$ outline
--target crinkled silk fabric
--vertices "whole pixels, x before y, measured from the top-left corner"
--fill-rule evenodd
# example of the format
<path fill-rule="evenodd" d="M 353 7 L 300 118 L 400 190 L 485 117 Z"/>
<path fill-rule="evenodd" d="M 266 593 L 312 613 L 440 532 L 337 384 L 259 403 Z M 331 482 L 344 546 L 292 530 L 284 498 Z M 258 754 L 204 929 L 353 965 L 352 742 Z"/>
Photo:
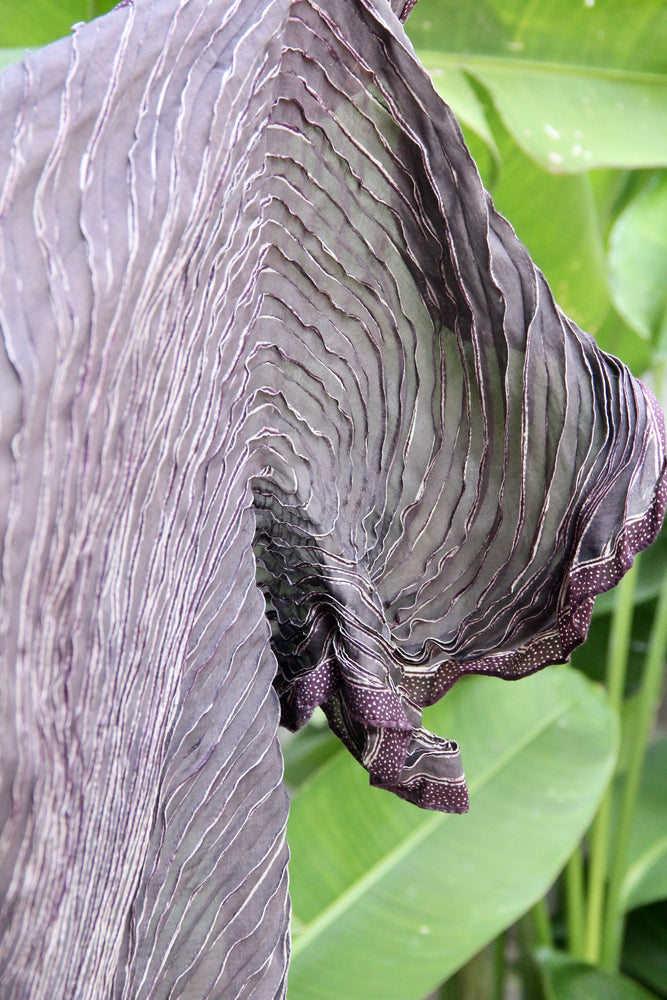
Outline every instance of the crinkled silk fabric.
<path fill-rule="evenodd" d="M 412 5 L 382 0 L 135 0 L 0 76 L 0 492 L 1 598 L 0 971 L 4 1000 L 283 997 L 288 956 L 286 804 L 276 732 L 279 719 L 296 729 L 322 704 L 334 731 L 379 784 L 427 808 L 464 811 L 468 797 L 456 743 L 423 730 L 420 712 L 467 672 L 519 677 L 566 657 L 586 635 L 594 595 L 612 586 L 659 530 L 665 504 L 663 417 L 651 394 L 559 311 L 540 272 L 486 195 L 453 117 L 421 71 L 398 18 Z"/>

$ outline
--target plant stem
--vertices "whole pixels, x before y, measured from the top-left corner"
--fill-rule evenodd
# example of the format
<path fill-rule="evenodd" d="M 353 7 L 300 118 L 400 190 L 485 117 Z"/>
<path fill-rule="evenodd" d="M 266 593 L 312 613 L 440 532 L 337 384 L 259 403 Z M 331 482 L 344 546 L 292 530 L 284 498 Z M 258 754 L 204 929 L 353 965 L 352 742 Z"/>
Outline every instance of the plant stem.
<path fill-rule="evenodd" d="M 613 786 L 611 780 L 592 825 L 590 837 L 590 865 L 587 920 L 584 958 L 592 964 L 598 964 L 601 956 L 605 906 L 605 892 L 607 884 Z M 611 706 L 620 718 L 627 667 L 633 611 L 633 604 L 639 561 L 638 558 L 619 584 L 611 625 L 609 641 L 606 678 L 608 697 Z"/>
<path fill-rule="evenodd" d="M 565 872 L 566 908 L 569 950 L 571 954 L 578 958 L 583 959 L 585 955 L 585 914 L 583 868 L 583 848 L 579 844 L 568 861 Z"/>
<path fill-rule="evenodd" d="M 505 980 L 505 955 L 506 937 L 504 932 L 499 934 L 493 943 L 494 974 L 493 979 L 493 1000 L 503 1000 Z"/>
<path fill-rule="evenodd" d="M 551 920 L 547 904 L 545 897 L 542 897 L 533 907 L 531 911 L 535 944 L 538 947 L 548 947 L 552 948 L 554 943 Z"/>
<path fill-rule="evenodd" d="M 544 993 L 540 976 L 534 959 L 534 952 L 537 946 L 535 913 L 534 909 L 526 914 L 515 926 L 516 930 L 516 939 L 519 951 L 517 967 L 521 982 L 521 996 L 526 1000 L 543 1000 Z"/>
<path fill-rule="evenodd" d="M 473 957 L 448 980 L 441 985 L 439 992 L 439 1000 L 488 1000 L 494 994 L 495 954 L 495 942 L 492 942 Z"/>
<path fill-rule="evenodd" d="M 610 874 L 603 949 L 601 954 L 603 968 L 612 972 L 616 971 L 619 965 L 624 923 L 624 908 L 622 896 L 628 849 L 647 746 L 653 729 L 662 691 L 665 659 L 667 654 L 667 574 L 663 581 L 657 604 L 649 641 L 641 684 L 638 695 L 637 714 L 629 756 L 628 766 L 622 793 L 619 824 L 614 856 Z"/>

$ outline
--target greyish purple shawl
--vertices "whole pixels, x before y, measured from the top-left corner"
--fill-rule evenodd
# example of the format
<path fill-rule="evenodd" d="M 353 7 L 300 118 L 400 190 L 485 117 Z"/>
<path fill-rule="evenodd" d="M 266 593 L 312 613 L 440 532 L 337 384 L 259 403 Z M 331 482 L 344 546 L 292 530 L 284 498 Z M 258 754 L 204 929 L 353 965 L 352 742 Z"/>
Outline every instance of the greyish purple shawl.
<path fill-rule="evenodd" d="M 287 0 L 135 0 L 34 55 L 0 76 L 0 515 L 1 595 L 0 974 L 3 1000 L 245 1000 L 283 997 L 289 952 L 286 817 L 277 723 L 298 727 L 322 704 L 333 729 L 379 785 L 428 808 L 464 811 L 468 799 L 456 744 L 421 728 L 421 707 L 436 700 L 465 672 L 517 678 L 564 658 L 585 638 L 594 595 L 613 586 L 659 529 L 666 499 L 664 421 L 652 394 L 560 312 L 543 277 L 485 192 L 456 122 L 422 71 L 400 23 L 401 0 Z"/>

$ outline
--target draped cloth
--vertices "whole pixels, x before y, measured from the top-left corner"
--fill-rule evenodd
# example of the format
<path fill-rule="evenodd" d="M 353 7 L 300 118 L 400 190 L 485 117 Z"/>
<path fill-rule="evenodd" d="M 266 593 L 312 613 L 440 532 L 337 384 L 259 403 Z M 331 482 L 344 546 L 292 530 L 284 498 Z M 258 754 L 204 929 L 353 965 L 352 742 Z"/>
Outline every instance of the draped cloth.
<path fill-rule="evenodd" d="M 666 500 L 664 422 L 652 393 L 560 312 L 541 273 L 486 195 L 455 120 L 423 72 L 399 21 L 411 4 L 381 0 L 135 0 L 37 53 L 0 75 L 0 658 L 0 893 L 0 975 L 5 1000 L 283 997 L 289 956 L 286 823 L 277 723 L 298 729 L 321 704 L 335 733 L 368 770 L 372 782 L 428 808 L 465 811 L 468 799 L 455 734 L 429 734 L 420 713 L 466 672 L 517 678 L 566 657 L 586 635 L 594 596 L 614 585 L 660 528 Z"/>

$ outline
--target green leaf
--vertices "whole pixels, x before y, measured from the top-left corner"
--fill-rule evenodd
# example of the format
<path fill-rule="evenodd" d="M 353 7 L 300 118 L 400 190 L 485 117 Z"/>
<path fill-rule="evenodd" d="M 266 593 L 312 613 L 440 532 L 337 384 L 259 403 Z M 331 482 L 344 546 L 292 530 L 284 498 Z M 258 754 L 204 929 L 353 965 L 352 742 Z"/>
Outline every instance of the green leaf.
<path fill-rule="evenodd" d="M 607 974 L 599 969 L 575 959 L 569 955 L 546 949 L 539 949 L 535 956 L 542 978 L 547 1000 L 655 1000 L 654 996 L 637 983 L 625 976 Z"/>
<path fill-rule="evenodd" d="M 343 751 L 340 742 L 326 725 L 326 719 L 324 727 L 310 723 L 296 733 L 289 733 L 282 730 L 281 741 L 284 763 L 284 776 L 286 784 L 293 789 L 298 788 L 335 754 Z M 315 711 L 323 715 L 320 708 Z"/>
<path fill-rule="evenodd" d="M 628 74 L 618 79 L 611 75 L 607 77 L 594 67 L 583 70 L 560 67 L 524 67 L 519 75 L 513 65 L 469 66 L 471 71 L 491 92 L 495 104 L 506 125 L 526 151 L 545 167 L 555 171 L 579 171 L 607 165 L 635 168 L 667 163 L 667 81 L 647 74 Z"/>
<path fill-rule="evenodd" d="M 622 212 L 611 231 L 609 251 L 609 264 L 610 282 L 615 305 L 618 311 L 638 333 L 652 341 L 657 355 L 663 357 L 667 352 L 667 172 L 654 180 Z"/>
<path fill-rule="evenodd" d="M 648 747 L 635 815 L 629 850 L 628 866 L 623 885 L 622 897 L 626 910 L 667 897 L 667 786 L 665 782 L 667 771 L 667 738 L 662 738 Z"/>
<path fill-rule="evenodd" d="M 593 617 L 586 642 L 572 653 L 571 662 L 577 669 L 582 670 L 592 681 L 604 683 L 607 671 L 607 661 L 609 654 L 609 638 L 610 620 L 607 615 L 597 615 Z M 627 707 L 627 697 L 637 690 L 643 674 L 647 644 L 646 640 L 653 622 L 656 601 L 646 601 L 641 603 L 636 602 L 633 617 L 625 689 L 626 702 L 624 712 Z M 626 762 L 619 760 L 619 767 L 624 767 Z M 628 731 L 631 739 L 632 730 L 630 721 Z"/>
<path fill-rule="evenodd" d="M 510 220 L 518 236 L 528 248 L 535 262 L 544 273 L 558 303 L 582 328 L 596 333 L 609 309 L 610 300 L 605 271 L 604 250 L 601 240 L 594 197 L 589 179 L 584 175 L 553 175 L 541 170 L 505 133 L 497 137 L 502 163 L 499 179 L 492 192 L 496 208 Z"/>
<path fill-rule="evenodd" d="M 117 0 L 60 0 L 56 3 L 51 0 L 28 0 L 22 3 L 9 3 L 3 6 L 2 17 L 0 24 L 0 47 L 5 48 L 44 45 L 60 37 L 70 34 L 72 26 L 79 22 L 89 20 L 112 9 Z M 0 63 L 0 68 L 10 63 Z M 19 58 L 23 55 L 20 49 Z"/>
<path fill-rule="evenodd" d="M 627 922 L 623 954 L 623 969 L 635 977 L 660 996 L 667 996 L 667 949 L 665 945 L 667 938 L 667 900 L 662 902 L 643 907 L 630 913 Z"/>
<path fill-rule="evenodd" d="M 358 1000 L 417 1000 L 449 975 L 543 895 L 587 826 L 612 770 L 616 744 L 616 723 L 600 691 L 569 667 L 555 667 L 513 685 L 491 678 L 463 678 L 439 705 L 426 712 L 425 724 L 436 731 L 460 734 L 471 795 L 471 812 L 464 817 L 424 812 L 368 786 L 365 772 L 346 756 L 336 757 L 315 776 L 293 802 L 288 830 L 292 850 L 291 889 L 296 924 L 289 992 L 290 1000 L 329 1000 L 333 995 Z M 401 977 L 396 976 L 396 951 L 400 952 Z"/>
<path fill-rule="evenodd" d="M 667 49 L 667 11 L 661 0 L 637 0 L 630 13 L 626 0 L 555 0 L 527 5 L 517 0 L 477 0 L 472 4 L 461 4 L 451 0 L 421 0 L 406 25 L 419 55 L 431 71 L 465 70 L 488 90 L 503 121 L 526 152 L 551 171 L 582 171 L 597 166 L 653 166 L 667 163 L 667 85 L 665 53 Z"/>

